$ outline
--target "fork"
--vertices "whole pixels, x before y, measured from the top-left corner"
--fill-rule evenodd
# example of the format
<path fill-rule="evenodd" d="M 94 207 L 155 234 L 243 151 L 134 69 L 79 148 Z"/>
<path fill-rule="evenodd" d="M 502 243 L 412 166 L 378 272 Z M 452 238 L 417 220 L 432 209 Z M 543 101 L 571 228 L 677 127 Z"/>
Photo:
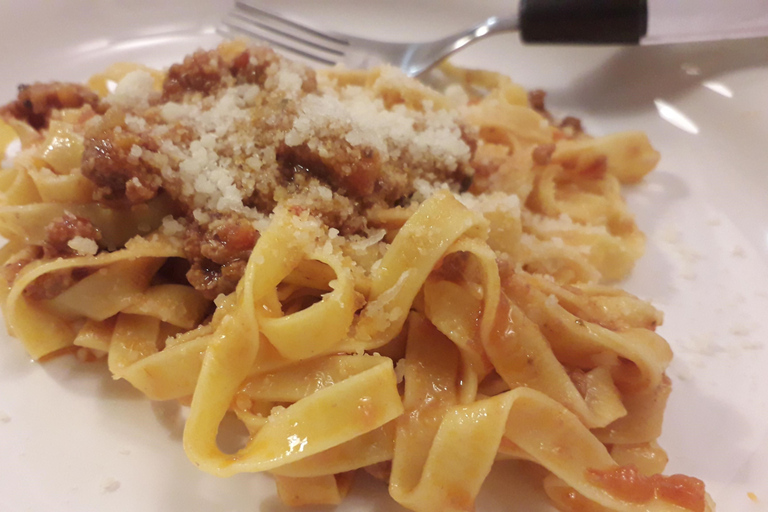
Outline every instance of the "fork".
<path fill-rule="evenodd" d="M 494 16 L 472 28 L 431 42 L 405 43 L 378 41 L 325 31 L 306 26 L 277 14 L 260 9 L 247 0 L 237 0 L 234 7 L 225 17 L 219 31 L 224 36 L 244 35 L 257 38 L 271 45 L 323 65 L 342 64 L 350 68 L 363 68 L 385 63 L 399 67 L 407 76 L 419 76 L 450 55 L 481 38 L 495 34 L 520 30 L 524 42 L 595 43 L 638 43 L 647 28 L 647 0 L 522 0 L 517 14 L 505 17 Z"/>

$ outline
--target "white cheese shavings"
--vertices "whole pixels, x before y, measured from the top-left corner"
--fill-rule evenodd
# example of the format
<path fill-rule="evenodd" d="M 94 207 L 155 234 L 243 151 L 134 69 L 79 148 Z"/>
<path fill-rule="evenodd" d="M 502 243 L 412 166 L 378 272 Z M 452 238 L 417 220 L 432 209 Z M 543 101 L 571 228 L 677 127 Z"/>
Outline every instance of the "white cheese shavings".
<path fill-rule="evenodd" d="M 68 247 L 83 256 L 91 256 L 95 255 L 98 251 L 98 246 L 96 242 L 92 239 L 79 236 L 76 236 L 67 242 Z"/>
<path fill-rule="evenodd" d="M 141 70 L 129 72 L 117 85 L 114 92 L 107 97 L 107 100 L 111 105 L 123 108 L 130 111 L 136 109 L 144 109 L 148 107 L 149 96 L 154 91 L 154 79 L 148 72 Z"/>

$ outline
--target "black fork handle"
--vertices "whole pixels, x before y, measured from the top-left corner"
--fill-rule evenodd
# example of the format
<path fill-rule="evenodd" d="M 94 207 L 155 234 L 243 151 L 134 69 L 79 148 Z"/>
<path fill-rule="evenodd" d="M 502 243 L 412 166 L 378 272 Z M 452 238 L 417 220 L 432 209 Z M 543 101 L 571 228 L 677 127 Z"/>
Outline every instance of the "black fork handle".
<path fill-rule="evenodd" d="M 647 0 L 520 0 L 519 15 L 521 38 L 525 43 L 599 44 L 637 44 L 646 35 L 648 24 L 648 13 Z"/>

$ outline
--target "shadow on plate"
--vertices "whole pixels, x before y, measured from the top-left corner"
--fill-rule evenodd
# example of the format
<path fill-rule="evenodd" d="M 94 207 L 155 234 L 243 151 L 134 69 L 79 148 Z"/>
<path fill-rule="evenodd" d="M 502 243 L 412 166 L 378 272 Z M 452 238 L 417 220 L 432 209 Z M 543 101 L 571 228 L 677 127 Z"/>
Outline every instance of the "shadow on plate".
<path fill-rule="evenodd" d="M 638 261 L 630 276 L 621 286 L 637 296 L 654 301 L 666 300 L 674 296 L 675 290 L 672 284 L 675 280 L 676 268 L 659 246 L 655 235 L 665 227 L 661 224 L 670 220 L 669 210 L 691 195 L 690 187 L 678 176 L 670 172 L 658 170 L 651 173 L 640 184 L 626 188 L 625 193 L 630 209 L 636 216 L 639 227 L 646 235 L 645 253 Z"/>
<path fill-rule="evenodd" d="M 168 433 L 170 438 L 176 441 L 182 441 L 184 428 L 186 418 L 182 405 L 177 401 L 173 400 L 163 401 L 148 401 L 150 405 L 153 414 L 159 423 Z"/>
<path fill-rule="evenodd" d="M 743 463 L 749 459 L 750 455 L 758 447 L 748 445 L 746 441 L 751 434 L 749 425 L 752 421 L 729 404 L 707 395 L 690 382 L 673 382 L 673 389 L 665 417 L 665 429 L 659 444 L 669 452 L 670 460 L 667 472 L 683 472 L 701 479 L 707 484 L 722 483 L 734 484 L 739 482 L 738 472 Z M 712 440 L 722 439 L 722 446 L 712 446 Z M 688 365 L 680 358 L 674 363 L 678 365 Z"/>
<path fill-rule="evenodd" d="M 547 473 L 540 467 L 528 461 L 496 461 L 491 472 L 485 481 L 476 502 L 476 509 L 486 512 L 550 512 L 554 510 L 543 491 L 541 481 Z M 405 508 L 396 503 L 387 493 L 387 484 L 361 471 L 356 474 L 354 483 L 349 495 L 339 508 L 340 511 L 366 510 L 378 512 L 407 512 Z M 263 500 L 259 506 L 259 512 L 291 512 L 296 510 L 283 504 L 276 495 Z M 334 508 L 321 506 L 302 508 L 310 512 L 326 512 Z"/>
<path fill-rule="evenodd" d="M 768 38 L 731 41 L 637 47 L 628 47 L 618 52 L 599 67 L 582 76 L 567 88 L 549 90 L 551 100 L 562 108 L 577 108 L 588 111 L 596 115 L 610 116 L 624 116 L 629 112 L 647 109 L 657 98 L 674 99 L 688 91 L 729 72 L 765 66 Z"/>
<path fill-rule="evenodd" d="M 0 327 L 0 354 L 0 382 L 13 382 L 27 376 L 37 369 L 38 363 L 31 360 L 28 354 L 19 340 L 11 336 Z"/>
<path fill-rule="evenodd" d="M 54 380 L 60 384 L 62 388 L 74 393 L 91 397 L 95 400 L 122 401 L 128 400 L 133 401 L 146 400 L 143 394 L 125 380 L 114 380 L 111 375 L 104 360 L 98 360 L 86 363 L 81 362 L 74 355 L 66 354 L 40 363 L 40 367 Z"/>

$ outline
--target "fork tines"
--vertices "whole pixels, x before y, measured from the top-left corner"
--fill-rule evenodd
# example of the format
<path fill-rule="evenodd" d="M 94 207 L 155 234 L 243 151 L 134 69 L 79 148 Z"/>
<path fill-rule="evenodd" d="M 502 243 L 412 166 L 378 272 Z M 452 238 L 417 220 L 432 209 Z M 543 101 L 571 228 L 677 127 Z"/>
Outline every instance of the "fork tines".
<path fill-rule="evenodd" d="M 244 35 L 261 40 L 273 46 L 322 64 L 333 65 L 339 62 L 345 54 L 350 42 L 340 37 L 323 33 L 311 28 L 260 9 L 243 0 L 237 0 L 234 9 L 223 19 L 223 26 L 218 30 L 225 35 Z"/>

